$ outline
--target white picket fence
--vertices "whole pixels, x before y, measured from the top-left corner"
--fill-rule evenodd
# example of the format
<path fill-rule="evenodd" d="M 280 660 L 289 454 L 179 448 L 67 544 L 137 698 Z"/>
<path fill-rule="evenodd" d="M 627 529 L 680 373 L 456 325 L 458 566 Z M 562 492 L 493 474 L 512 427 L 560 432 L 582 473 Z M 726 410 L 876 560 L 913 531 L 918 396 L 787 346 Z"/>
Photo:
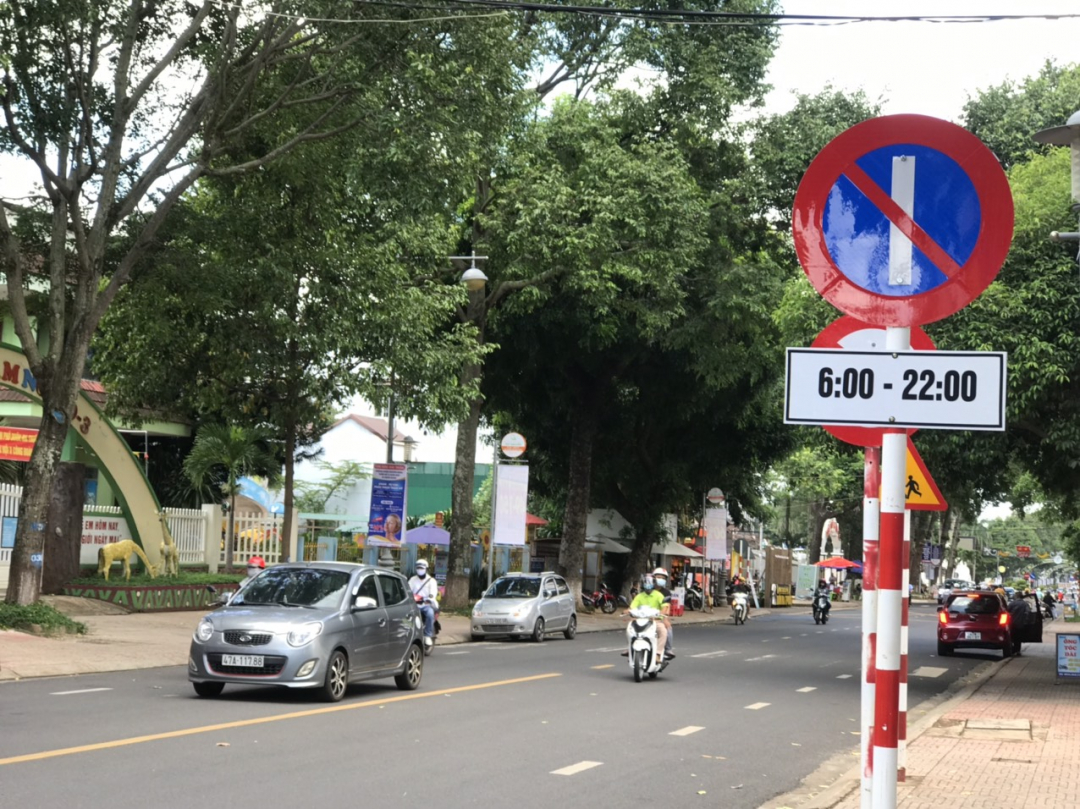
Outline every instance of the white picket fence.
<path fill-rule="evenodd" d="M 208 532 L 215 531 L 220 533 L 219 565 L 225 562 L 225 539 L 227 528 L 227 515 L 222 518 L 220 526 L 210 526 L 213 510 L 166 508 L 165 512 L 171 536 L 178 549 L 181 566 L 208 564 Z M 283 520 L 280 515 L 265 515 L 237 512 L 235 521 L 234 565 L 242 566 L 251 555 L 260 555 L 268 565 L 281 561 L 280 538 Z M 6 585 L 22 491 L 21 487 L 8 484 L 0 484 L 0 523 L 3 529 L 0 544 L 0 588 Z M 85 517 L 123 517 L 122 509 L 117 506 L 86 506 Z M 162 541 L 159 535 L 143 539 L 157 549 Z"/>

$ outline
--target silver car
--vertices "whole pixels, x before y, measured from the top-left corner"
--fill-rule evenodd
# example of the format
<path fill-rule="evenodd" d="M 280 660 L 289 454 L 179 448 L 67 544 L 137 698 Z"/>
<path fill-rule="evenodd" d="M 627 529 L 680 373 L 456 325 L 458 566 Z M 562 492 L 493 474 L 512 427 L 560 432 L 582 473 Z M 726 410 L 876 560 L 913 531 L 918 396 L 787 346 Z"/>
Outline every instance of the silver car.
<path fill-rule="evenodd" d="M 536 642 L 543 641 L 547 633 L 561 631 L 567 639 L 574 639 L 577 629 L 577 617 L 573 596 L 565 580 L 553 572 L 538 573 L 511 573 L 497 579 L 474 606 L 471 623 L 471 636 L 474 641 L 493 636 L 531 637 Z"/>
<path fill-rule="evenodd" d="M 189 679 L 199 697 L 217 697 L 227 683 L 318 689 L 325 700 L 338 702 L 352 682 L 393 676 L 399 689 L 414 690 L 420 685 L 424 661 L 420 615 L 404 578 L 396 572 L 350 563 L 315 562 L 271 566 L 236 592 L 223 607 L 205 616 L 194 633 L 188 660 Z"/>

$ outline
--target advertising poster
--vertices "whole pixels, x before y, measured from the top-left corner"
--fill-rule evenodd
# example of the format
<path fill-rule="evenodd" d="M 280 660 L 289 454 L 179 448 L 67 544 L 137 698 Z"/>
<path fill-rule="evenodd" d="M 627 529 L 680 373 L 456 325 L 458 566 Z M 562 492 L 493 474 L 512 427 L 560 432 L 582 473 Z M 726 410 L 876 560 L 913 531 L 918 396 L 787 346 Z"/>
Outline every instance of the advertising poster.
<path fill-rule="evenodd" d="M 1057 676 L 1073 678 L 1080 677 L 1080 635 L 1074 634 L 1057 634 Z"/>
<path fill-rule="evenodd" d="M 407 466 L 403 464 L 374 464 L 373 469 L 367 543 L 369 546 L 386 547 L 401 547 L 404 536 L 407 479 Z"/>
<path fill-rule="evenodd" d="M 811 599 L 816 589 L 821 569 L 809 564 L 802 564 L 798 566 L 798 576 L 796 584 L 796 597 L 803 599 Z"/>
<path fill-rule="evenodd" d="M 704 523 L 706 538 L 705 556 L 707 560 L 723 560 L 728 557 L 727 530 L 728 512 L 726 508 L 707 508 L 705 512 Z"/>
<path fill-rule="evenodd" d="M 38 431 L 33 429 L 2 427 L 0 431 L 0 460 L 5 460 L 21 462 L 28 462 L 32 453 Z"/>
<path fill-rule="evenodd" d="M 497 468 L 496 512 L 493 541 L 498 545 L 510 545 L 523 546 L 526 542 L 526 512 L 528 492 L 528 466 L 520 465 L 499 464 Z"/>
<path fill-rule="evenodd" d="M 0 548 L 14 548 L 18 517 L 12 516 L 6 516 L 2 518 L 2 535 L 0 535 Z"/>

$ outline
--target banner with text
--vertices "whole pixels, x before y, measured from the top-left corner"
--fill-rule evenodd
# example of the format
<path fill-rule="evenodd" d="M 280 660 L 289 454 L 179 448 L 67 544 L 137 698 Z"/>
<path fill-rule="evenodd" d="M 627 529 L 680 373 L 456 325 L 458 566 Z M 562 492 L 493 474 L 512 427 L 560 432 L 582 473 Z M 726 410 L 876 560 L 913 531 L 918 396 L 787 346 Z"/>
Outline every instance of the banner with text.
<path fill-rule="evenodd" d="M 80 564 L 96 564 L 98 551 L 101 546 L 132 538 L 126 519 L 119 515 L 95 515 L 87 512 L 83 517 L 82 526 Z"/>
<path fill-rule="evenodd" d="M 706 536 L 705 556 L 707 560 L 722 560 L 727 558 L 728 554 L 727 529 L 728 513 L 727 508 L 707 508 L 705 512 L 704 524 Z"/>
<path fill-rule="evenodd" d="M 407 466 L 403 464 L 373 464 L 373 470 L 367 544 L 379 547 L 400 547 L 403 540 L 407 491 Z"/>
<path fill-rule="evenodd" d="M 38 434 L 38 430 L 7 427 L 2 427 L 0 431 L 0 460 L 7 460 L 21 462 L 29 461 Z"/>
<path fill-rule="evenodd" d="M 496 508 L 493 540 L 496 545 L 524 545 L 526 541 L 526 516 L 528 489 L 528 465 L 499 464 L 497 468 Z"/>

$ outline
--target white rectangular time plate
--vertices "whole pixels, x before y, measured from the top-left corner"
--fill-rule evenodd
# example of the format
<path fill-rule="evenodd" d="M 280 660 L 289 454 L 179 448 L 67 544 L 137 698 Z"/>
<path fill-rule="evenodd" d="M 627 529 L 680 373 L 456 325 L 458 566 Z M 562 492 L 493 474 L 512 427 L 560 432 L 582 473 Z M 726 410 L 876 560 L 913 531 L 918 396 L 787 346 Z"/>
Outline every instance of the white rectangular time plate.
<path fill-rule="evenodd" d="M 787 348 L 785 424 L 838 425 L 1003 431 L 1005 427 L 1006 353 L 936 351 L 870 352 L 842 349 Z"/>

